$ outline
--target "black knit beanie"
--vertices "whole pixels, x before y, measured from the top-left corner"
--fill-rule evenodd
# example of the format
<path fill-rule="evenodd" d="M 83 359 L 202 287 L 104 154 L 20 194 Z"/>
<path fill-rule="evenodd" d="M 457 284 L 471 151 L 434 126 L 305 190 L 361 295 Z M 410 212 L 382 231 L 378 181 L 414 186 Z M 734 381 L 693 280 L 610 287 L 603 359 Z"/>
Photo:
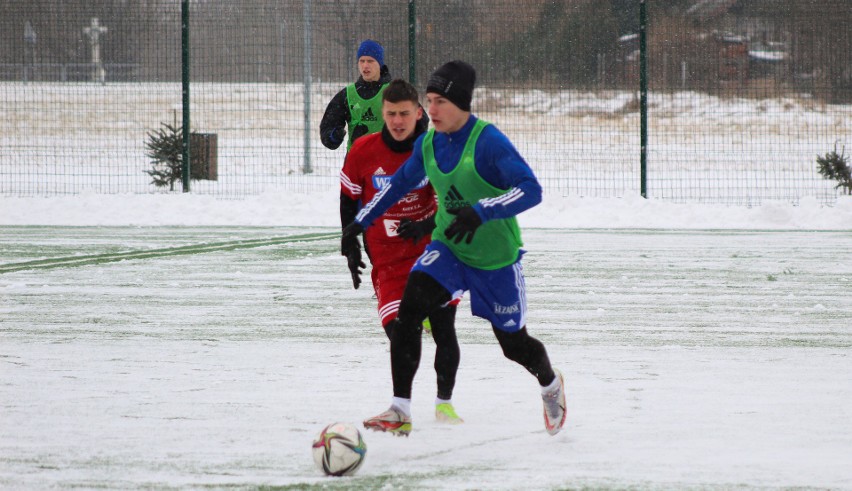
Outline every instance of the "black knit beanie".
<path fill-rule="evenodd" d="M 474 87 L 476 79 L 476 74 L 474 68 L 466 62 L 458 60 L 454 60 L 443 65 L 433 72 L 428 82 L 426 90 L 427 93 L 436 93 L 453 102 L 456 106 L 465 111 L 470 111 Z"/>

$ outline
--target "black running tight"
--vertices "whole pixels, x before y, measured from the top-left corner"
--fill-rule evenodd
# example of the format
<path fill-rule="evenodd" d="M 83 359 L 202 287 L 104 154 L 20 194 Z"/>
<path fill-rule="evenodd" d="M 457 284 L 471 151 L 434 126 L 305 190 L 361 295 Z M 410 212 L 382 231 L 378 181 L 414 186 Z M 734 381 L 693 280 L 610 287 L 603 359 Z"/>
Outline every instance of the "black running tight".
<path fill-rule="evenodd" d="M 421 342 L 422 322 L 428 316 L 432 317 L 436 351 L 435 366 L 439 382 L 439 398 L 451 395 L 459 362 L 459 350 L 454 325 L 455 309 L 451 312 L 439 308 L 451 300 L 451 294 L 428 274 L 416 271 L 411 273 L 404 292 L 397 318 L 389 324 L 391 344 L 391 362 L 393 378 L 394 396 L 410 399 L 413 380 L 419 365 L 422 347 Z M 541 386 L 547 386 L 556 378 L 545 348 L 541 342 L 528 335 L 525 326 L 517 332 L 509 333 L 493 328 L 495 334 L 506 358 L 518 363 L 535 376 Z M 434 322 L 436 315 L 438 322 L 437 330 Z M 443 350 L 439 354 L 437 347 Z"/>
<path fill-rule="evenodd" d="M 444 400 L 451 400 L 460 361 L 460 351 L 455 329 L 456 305 L 439 308 L 428 315 L 431 324 L 432 336 L 436 345 L 434 365 L 437 377 L 437 397 Z"/>
<path fill-rule="evenodd" d="M 506 358 L 516 362 L 521 365 L 537 378 L 540 386 L 546 386 L 553 382 L 555 375 L 545 348 L 541 342 L 528 335 L 525 325 L 520 331 L 509 333 L 493 328 L 495 334 Z"/>
<path fill-rule="evenodd" d="M 389 324 L 391 345 L 391 361 L 394 391 L 394 397 L 411 398 L 411 390 L 414 377 L 418 368 L 421 356 L 421 344 L 422 322 L 426 317 L 437 313 L 439 324 L 438 329 L 441 333 L 435 340 L 437 344 L 440 338 L 443 348 L 448 348 L 447 352 L 436 353 L 436 371 L 440 363 L 441 369 L 438 373 L 439 383 L 439 395 L 442 390 L 451 394 L 458 366 L 459 350 L 456 338 L 454 324 L 451 329 L 445 323 L 454 319 L 455 311 L 443 313 L 439 312 L 440 307 L 451 300 L 451 294 L 433 278 L 425 273 L 415 271 L 410 274 L 401 302 L 397 318 Z M 442 360 L 447 360 L 451 364 L 443 367 Z"/>

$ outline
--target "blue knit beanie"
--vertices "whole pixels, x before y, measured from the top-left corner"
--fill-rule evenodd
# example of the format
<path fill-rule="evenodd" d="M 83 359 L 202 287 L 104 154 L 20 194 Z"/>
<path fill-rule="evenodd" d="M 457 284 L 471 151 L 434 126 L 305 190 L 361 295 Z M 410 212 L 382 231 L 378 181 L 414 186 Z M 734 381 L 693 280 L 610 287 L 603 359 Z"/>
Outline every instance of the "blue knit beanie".
<path fill-rule="evenodd" d="M 358 49 L 356 58 L 359 59 L 363 56 L 369 56 L 375 59 L 378 63 L 380 67 L 384 65 L 383 57 L 384 53 L 384 49 L 378 42 L 368 39 L 361 43 Z"/>

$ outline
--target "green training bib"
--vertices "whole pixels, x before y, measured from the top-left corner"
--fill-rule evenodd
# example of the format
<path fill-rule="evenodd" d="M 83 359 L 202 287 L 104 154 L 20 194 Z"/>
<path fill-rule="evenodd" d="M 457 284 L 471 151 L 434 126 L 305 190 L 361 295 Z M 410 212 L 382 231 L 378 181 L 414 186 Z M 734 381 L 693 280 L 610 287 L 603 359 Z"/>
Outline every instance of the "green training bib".
<path fill-rule="evenodd" d="M 425 171 L 438 196 L 439 205 L 436 217 L 436 227 L 431 238 L 445 243 L 459 259 L 466 264 L 481 269 L 492 270 L 501 268 L 516 262 L 522 242 L 519 228 L 515 217 L 491 220 L 481 225 L 476 231 L 471 243 L 467 244 L 463 241 L 457 244 L 445 237 L 443 233 L 455 217 L 446 210 L 475 204 L 483 199 L 496 197 L 506 193 L 509 189 L 500 189 L 491 185 L 478 174 L 475 164 L 475 149 L 477 141 L 482 131 L 489 123 L 478 119 L 463 149 L 459 163 L 450 172 L 445 173 L 440 170 L 434 155 L 433 141 L 434 129 L 429 130 L 424 138 L 422 146 Z"/>
<path fill-rule="evenodd" d="M 354 84 L 347 85 L 347 98 L 350 115 L 347 150 L 352 146 L 354 129 L 359 125 L 365 125 L 368 130 L 366 134 L 370 134 L 375 133 L 381 130 L 384 123 L 382 115 L 382 94 L 389 84 L 384 84 L 373 98 L 367 100 L 362 98 L 358 93 Z"/>

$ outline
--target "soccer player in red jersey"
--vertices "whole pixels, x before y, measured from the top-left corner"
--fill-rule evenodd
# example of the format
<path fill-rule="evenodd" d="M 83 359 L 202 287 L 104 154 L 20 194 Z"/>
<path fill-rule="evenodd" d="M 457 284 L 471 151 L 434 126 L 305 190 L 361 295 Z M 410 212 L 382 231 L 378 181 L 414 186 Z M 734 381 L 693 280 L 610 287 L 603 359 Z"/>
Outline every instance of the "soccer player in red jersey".
<path fill-rule="evenodd" d="M 361 137 L 353 145 L 346 157 L 341 174 L 341 190 L 340 207 L 341 223 L 344 228 L 354 221 L 360 203 L 365 203 L 381 192 L 391 177 L 412 153 L 414 141 L 425 131 L 428 121 L 424 116 L 417 91 L 411 84 L 399 78 L 389 83 L 382 96 L 382 111 L 384 126 L 380 132 Z M 371 279 L 377 296 L 379 317 L 389 339 L 391 322 L 395 319 L 411 268 L 430 241 L 437 207 L 434 190 L 425 178 L 422 182 L 387 210 L 364 235 L 365 246 L 372 265 Z M 463 422 L 455 412 L 451 399 L 460 355 L 454 324 L 457 302 L 452 302 L 429 313 L 431 332 L 436 344 L 435 367 L 437 378 L 436 418 L 439 422 L 458 423 Z M 341 254 L 346 256 L 355 289 L 359 288 L 361 269 L 365 267 L 357 237 L 351 237 L 341 243 Z M 406 421 L 398 421 L 399 428 L 383 428 L 401 434 L 406 434 Z"/>

